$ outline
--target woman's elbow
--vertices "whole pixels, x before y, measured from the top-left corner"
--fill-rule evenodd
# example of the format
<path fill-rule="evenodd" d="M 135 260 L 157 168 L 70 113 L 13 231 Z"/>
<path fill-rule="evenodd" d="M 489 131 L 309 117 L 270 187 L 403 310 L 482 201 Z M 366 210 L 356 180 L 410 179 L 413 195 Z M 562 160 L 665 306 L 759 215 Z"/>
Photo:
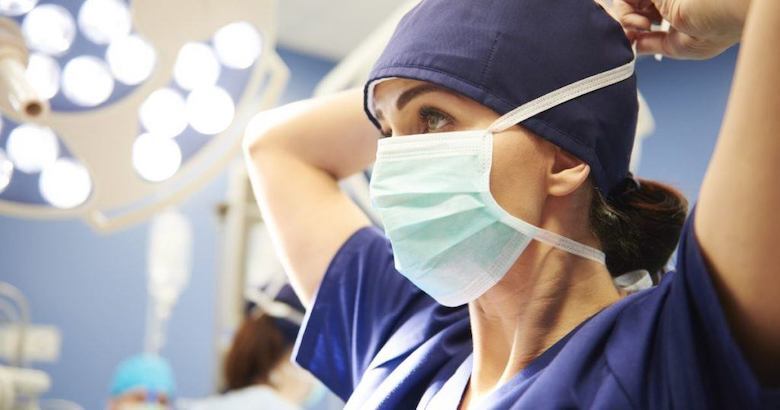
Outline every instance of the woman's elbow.
<path fill-rule="evenodd" d="M 260 113 L 251 119 L 244 132 L 242 139 L 242 151 L 245 158 L 249 159 L 262 150 L 272 147 L 274 138 L 272 136 L 272 128 L 262 121 L 263 113 Z"/>

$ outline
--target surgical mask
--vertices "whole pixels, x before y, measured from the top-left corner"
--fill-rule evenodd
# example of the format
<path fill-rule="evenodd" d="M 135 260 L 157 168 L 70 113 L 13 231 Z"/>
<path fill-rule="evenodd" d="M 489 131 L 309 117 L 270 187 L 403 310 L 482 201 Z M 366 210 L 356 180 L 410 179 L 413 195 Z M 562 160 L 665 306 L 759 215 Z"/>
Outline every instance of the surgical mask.
<path fill-rule="evenodd" d="M 633 74 L 634 61 L 625 65 L 574 83 L 520 106 L 501 117 L 486 129 L 407 136 L 380 140 L 370 186 L 372 204 L 380 216 L 393 249 L 396 269 L 422 290 L 444 306 L 459 306 L 475 300 L 500 280 L 528 246 L 533 239 L 601 264 L 605 264 L 605 255 L 601 251 L 532 225 L 508 213 L 494 200 L 489 183 L 493 149 L 493 136 L 539 113 L 584 94 L 626 79 Z"/>

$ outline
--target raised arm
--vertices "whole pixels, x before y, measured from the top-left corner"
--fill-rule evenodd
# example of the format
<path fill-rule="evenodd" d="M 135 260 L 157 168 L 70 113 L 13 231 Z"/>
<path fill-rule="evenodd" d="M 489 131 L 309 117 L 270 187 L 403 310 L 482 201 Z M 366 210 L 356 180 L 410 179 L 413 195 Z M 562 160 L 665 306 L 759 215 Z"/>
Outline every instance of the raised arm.
<path fill-rule="evenodd" d="M 258 114 L 251 122 L 244 139 L 243 150 L 254 192 L 277 251 L 296 292 L 305 305 L 309 306 L 331 259 L 350 235 L 370 222 L 360 209 L 340 190 L 337 181 L 365 169 L 373 160 L 379 134 L 362 111 L 362 91 L 354 89 L 331 96 L 303 101 Z"/>
<path fill-rule="evenodd" d="M 747 20 L 732 90 L 719 139 L 701 189 L 695 228 L 707 259 L 715 273 L 715 280 L 731 326 L 747 358 L 764 383 L 774 386 L 780 385 L 780 182 L 780 54 L 780 2 L 776 0 L 753 0 Z"/>
<path fill-rule="evenodd" d="M 696 212 L 695 229 L 706 259 L 714 275 L 713 279 L 732 331 L 756 374 L 765 386 L 780 386 L 780 211 L 780 93 L 780 0 L 652 0 L 616 0 L 622 23 L 641 51 L 685 58 L 702 58 L 717 54 L 741 36 L 741 47 L 730 98 L 718 141 L 702 186 Z M 669 34 L 644 32 L 659 11 L 675 28 Z"/>

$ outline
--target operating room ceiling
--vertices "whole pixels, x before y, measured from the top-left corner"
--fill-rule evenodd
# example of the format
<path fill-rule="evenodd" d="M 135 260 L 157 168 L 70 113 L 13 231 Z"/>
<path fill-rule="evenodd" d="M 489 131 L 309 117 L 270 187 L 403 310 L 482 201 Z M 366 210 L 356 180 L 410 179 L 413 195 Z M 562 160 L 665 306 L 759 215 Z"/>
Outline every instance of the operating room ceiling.
<path fill-rule="evenodd" d="M 396 8 L 403 4 L 403 0 L 279 0 L 278 4 L 279 10 L 278 43 L 282 46 L 301 52 L 338 61 L 345 56 Z"/>

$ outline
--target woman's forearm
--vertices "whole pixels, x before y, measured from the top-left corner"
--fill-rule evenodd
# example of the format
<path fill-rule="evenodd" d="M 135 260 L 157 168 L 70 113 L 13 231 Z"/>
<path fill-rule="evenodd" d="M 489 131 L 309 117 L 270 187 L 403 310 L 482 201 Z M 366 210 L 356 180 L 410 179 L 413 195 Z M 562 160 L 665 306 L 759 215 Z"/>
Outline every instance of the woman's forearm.
<path fill-rule="evenodd" d="M 337 180 L 364 169 L 374 158 L 378 132 L 362 112 L 362 94 L 357 90 L 350 90 L 333 96 L 306 101 L 259 114 L 248 128 L 244 143 L 244 155 L 254 193 L 277 252 L 295 290 L 302 302 L 308 306 L 333 256 L 353 232 L 371 223 L 362 212 L 339 188 Z"/>
<path fill-rule="evenodd" d="M 379 132 L 367 118 L 362 108 L 362 89 L 352 89 L 330 96 L 301 101 L 259 114 L 252 121 L 247 129 L 244 145 L 245 152 L 250 153 L 265 150 L 284 150 L 287 154 L 295 156 L 304 162 L 320 169 L 337 179 L 341 179 L 367 168 L 374 160 Z"/>

